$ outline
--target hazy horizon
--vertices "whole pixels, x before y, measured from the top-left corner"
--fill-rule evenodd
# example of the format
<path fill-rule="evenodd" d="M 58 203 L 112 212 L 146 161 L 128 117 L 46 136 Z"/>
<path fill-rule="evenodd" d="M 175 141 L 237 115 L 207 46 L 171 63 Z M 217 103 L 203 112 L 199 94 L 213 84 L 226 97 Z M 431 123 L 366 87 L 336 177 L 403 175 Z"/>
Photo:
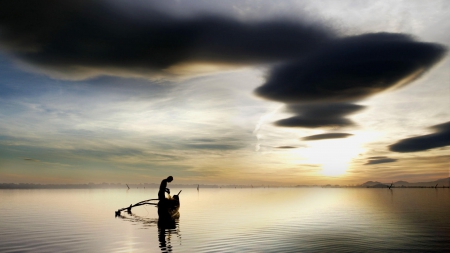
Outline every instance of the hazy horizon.
<path fill-rule="evenodd" d="M 394 188 L 400 186 L 395 184 L 401 181 L 404 185 L 404 182 L 408 183 L 408 185 L 423 186 L 429 186 L 429 184 L 433 183 L 433 187 L 435 182 L 442 181 L 439 187 L 446 186 L 450 186 L 450 177 L 446 178 L 442 178 L 431 181 L 424 181 L 408 182 L 403 180 L 387 182 L 382 182 L 375 180 L 371 180 L 354 184 L 341 185 L 339 184 L 316 184 L 312 183 L 308 184 L 280 185 L 261 184 L 257 185 L 249 184 L 200 184 L 196 183 L 184 184 L 171 184 L 167 187 L 180 188 L 180 187 L 195 188 L 199 187 L 214 188 L 220 187 L 229 188 L 237 187 L 254 188 L 277 187 L 291 187 L 308 186 L 312 187 L 315 186 L 319 187 L 324 186 L 356 187 L 359 187 L 366 185 L 368 183 L 379 183 L 384 184 L 388 186 L 392 183 Z M 74 184 L 40 184 L 21 182 L 23 183 L 4 183 L 0 182 L 0 188 L 5 189 L 9 189 L 1 187 L 9 186 L 13 185 L 18 187 L 26 185 L 31 186 L 56 186 L 64 188 L 72 188 L 78 186 L 88 186 L 97 187 L 97 188 L 102 186 L 107 187 L 123 187 L 125 190 L 125 187 L 140 187 L 159 188 L 160 183 L 154 182 L 127 183 L 115 182 L 89 182 Z"/>

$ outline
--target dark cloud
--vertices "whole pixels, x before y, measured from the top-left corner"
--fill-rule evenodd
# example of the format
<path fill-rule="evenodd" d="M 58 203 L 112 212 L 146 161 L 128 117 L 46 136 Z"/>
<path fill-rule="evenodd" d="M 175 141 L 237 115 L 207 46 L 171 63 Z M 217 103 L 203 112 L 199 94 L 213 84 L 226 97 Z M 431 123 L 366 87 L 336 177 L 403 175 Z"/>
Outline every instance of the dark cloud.
<path fill-rule="evenodd" d="M 368 159 L 378 159 L 389 158 L 386 156 L 375 156 L 371 157 L 368 157 Z"/>
<path fill-rule="evenodd" d="M 325 134 L 320 134 L 303 137 L 302 140 L 307 141 L 316 140 L 333 139 L 341 138 L 345 138 L 349 136 L 352 136 L 352 134 L 344 133 L 327 133 Z"/>
<path fill-rule="evenodd" d="M 292 104 L 287 106 L 287 111 L 295 113 L 302 114 L 306 117 L 316 117 L 329 118 L 340 117 L 352 114 L 365 108 L 365 106 L 358 105 L 354 104 L 338 103 L 329 103 L 327 104 L 318 104 L 320 105 L 313 104 L 309 104 L 305 105 L 299 104 L 300 105 Z"/>
<path fill-rule="evenodd" d="M 274 124 L 277 126 L 290 127 L 303 127 L 307 128 L 330 127 L 338 127 L 354 125 L 352 121 L 348 119 L 338 118 L 332 118 L 328 119 L 324 118 L 316 118 L 318 119 L 311 118 L 307 118 L 300 116 L 295 116 L 293 117 L 292 117 L 276 121 Z"/>
<path fill-rule="evenodd" d="M 293 146 L 278 146 L 274 148 L 283 149 L 294 149 L 299 147 Z"/>
<path fill-rule="evenodd" d="M 430 127 L 430 129 L 440 132 L 450 132 L 450 121 L 448 122 L 436 125 Z"/>
<path fill-rule="evenodd" d="M 389 148 L 390 151 L 399 152 L 414 152 L 423 151 L 435 148 L 450 146 L 450 121 L 448 122 L 430 127 L 432 129 L 436 131 L 435 133 L 421 136 L 414 137 L 403 139 L 394 144 L 390 145 Z"/>
<path fill-rule="evenodd" d="M 287 127 L 303 127 L 308 128 L 331 127 L 335 128 L 351 126 L 355 125 L 354 122 L 349 119 L 345 118 L 345 116 L 352 114 L 365 108 L 364 106 L 354 104 L 336 103 L 327 103 L 323 104 L 297 105 L 287 105 L 287 111 L 298 114 L 296 116 L 280 120 L 275 122 L 275 125 Z"/>
<path fill-rule="evenodd" d="M 24 158 L 25 161 L 35 162 L 39 162 L 40 161 L 35 159 L 29 158 Z"/>
<path fill-rule="evenodd" d="M 369 157 L 369 160 L 363 165 L 369 165 L 385 163 L 390 163 L 395 162 L 399 159 L 394 159 L 386 157 Z"/>
<path fill-rule="evenodd" d="M 446 49 L 438 44 L 418 42 L 404 34 L 377 33 L 375 34 L 365 34 L 341 39 L 332 42 L 306 57 L 294 62 L 284 64 L 272 70 L 265 84 L 255 90 L 255 94 L 268 99 L 288 103 L 298 103 L 308 101 L 356 101 L 393 87 L 399 87 L 409 83 L 417 78 L 443 57 Z"/>
<path fill-rule="evenodd" d="M 108 1 L 92 0 L 68 0 L 64 1 L 50 0 L 32 1 L 17 0 L 0 2 L 0 46 L 19 58 L 29 63 L 75 76 L 108 74 L 107 70 L 116 74 L 122 71 L 145 73 L 163 71 L 177 64 L 189 62 L 209 62 L 239 64 L 245 64 L 282 61 L 295 59 L 316 48 L 323 42 L 330 40 L 333 36 L 330 31 L 315 25 L 285 20 L 247 23 L 224 17 L 202 16 L 179 18 L 151 7 L 132 10 L 137 14 L 132 16 L 113 8 Z"/>

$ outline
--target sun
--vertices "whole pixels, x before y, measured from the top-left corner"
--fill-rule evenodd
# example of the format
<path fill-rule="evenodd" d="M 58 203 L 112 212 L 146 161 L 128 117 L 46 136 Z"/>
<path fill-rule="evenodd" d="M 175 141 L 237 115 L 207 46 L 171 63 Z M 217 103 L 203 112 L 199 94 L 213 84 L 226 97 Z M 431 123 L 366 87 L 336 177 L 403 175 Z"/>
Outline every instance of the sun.
<path fill-rule="evenodd" d="M 308 161 L 322 166 L 321 174 L 324 176 L 331 176 L 333 177 L 345 175 L 350 166 L 351 161 L 360 154 L 366 152 L 362 145 L 375 136 L 371 133 L 359 133 L 347 138 L 321 140 L 312 142 L 308 142 L 308 148 L 303 154 Z"/>

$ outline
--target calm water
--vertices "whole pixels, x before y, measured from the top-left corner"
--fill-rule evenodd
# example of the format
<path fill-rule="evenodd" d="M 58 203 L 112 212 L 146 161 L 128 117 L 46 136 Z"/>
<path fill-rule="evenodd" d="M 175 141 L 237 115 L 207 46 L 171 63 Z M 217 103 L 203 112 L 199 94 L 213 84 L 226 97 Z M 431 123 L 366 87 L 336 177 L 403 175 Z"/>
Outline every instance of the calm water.
<path fill-rule="evenodd" d="M 450 252 L 450 189 L 358 189 L 290 188 L 250 189 L 199 189 L 183 189 L 181 196 L 181 217 L 172 229 L 158 229 L 157 209 L 151 206 L 133 208 L 133 216 L 114 218 L 114 210 L 158 195 L 157 189 L 103 190 L 0 190 L 0 252 L 399 252 Z M 180 189 L 170 189 L 175 193 Z"/>

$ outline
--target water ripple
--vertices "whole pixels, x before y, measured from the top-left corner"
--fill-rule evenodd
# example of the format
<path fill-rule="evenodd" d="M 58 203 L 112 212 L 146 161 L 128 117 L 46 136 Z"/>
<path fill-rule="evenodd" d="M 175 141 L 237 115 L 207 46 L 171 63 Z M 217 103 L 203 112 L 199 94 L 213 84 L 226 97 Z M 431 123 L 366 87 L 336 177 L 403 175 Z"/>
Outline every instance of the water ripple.
<path fill-rule="evenodd" d="M 154 207 L 136 208 L 132 215 L 119 218 L 113 218 L 113 210 L 150 197 L 157 193 L 152 190 L 121 191 L 117 190 L 1 190 L 0 252 L 399 252 L 447 252 L 450 247 L 450 191 L 446 189 L 400 189 L 392 191 L 385 189 L 315 189 L 280 188 L 276 189 L 204 189 L 200 191 L 184 189 L 181 198 L 181 217 L 170 227 L 159 227 L 156 211 Z"/>

